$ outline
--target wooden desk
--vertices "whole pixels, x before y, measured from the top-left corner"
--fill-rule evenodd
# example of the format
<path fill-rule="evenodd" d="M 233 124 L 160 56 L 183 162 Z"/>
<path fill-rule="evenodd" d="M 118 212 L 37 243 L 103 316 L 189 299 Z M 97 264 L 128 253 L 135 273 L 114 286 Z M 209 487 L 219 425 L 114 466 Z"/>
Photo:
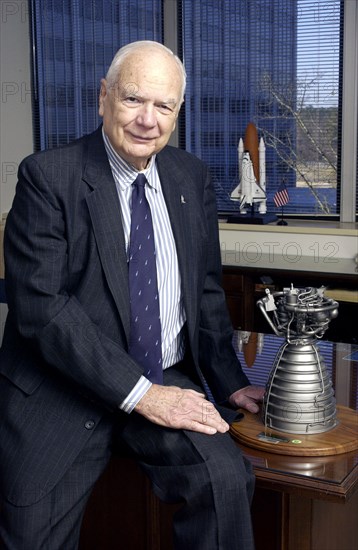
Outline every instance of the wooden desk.
<path fill-rule="evenodd" d="M 256 476 L 256 488 L 252 511 L 257 550 L 355 550 L 358 545 L 358 451 L 329 456 L 297 457 L 265 452 L 240 445 L 245 455 L 253 463 Z M 353 409 L 357 410 L 357 391 L 358 347 L 340 343 L 321 342 L 319 345 L 328 371 L 331 375 L 338 405 L 348 406 Z M 272 335 L 264 335 L 261 355 L 257 353 L 255 364 L 251 369 L 244 366 L 245 371 L 251 380 L 259 384 L 264 384 L 269 374 L 273 357 L 281 343 L 280 339 Z M 238 355 L 245 366 L 244 349 Z"/>
<path fill-rule="evenodd" d="M 244 454 L 254 463 L 257 483 L 252 512 L 257 549 L 279 550 L 353 550 L 357 547 L 358 535 L 357 515 L 358 509 L 357 474 L 358 452 L 352 452 L 345 455 L 332 457 L 331 460 L 315 458 L 305 461 L 298 459 L 296 463 L 290 458 L 287 462 L 279 460 L 277 455 L 271 456 L 267 453 L 254 452 L 243 448 Z"/>
<path fill-rule="evenodd" d="M 256 489 L 252 509 L 252 514 L 257 550 L 356 550 L 358 538 L 358 452 L 322 457 L 293 457 L 260 451 L 240 445 L 245 455 L 253 464 L 256 476 Z M 136 550 L 172 550 L 171 529 L 172 516 L 178 506 L 162 504 L 153 494 L 148 481 L 133 462 L 115 456 L 91 498 L 84 521 L 82 541 L 80 550 L 116 550 L 120 547 Z M 357 374 L 358 362 L 350 359 L 353 348 L 347 344 L 333 344 L 322 342 L 321 351 L 335 385 L 337 403 L 357 409 Z M 262 354 L 257 354 L 254 366 L 250 368 L 245 366 L 244 350 L 237 350 L 245 371 L 253 383 L 262 385 L 266 383 L 274 355 L 281 342 L 275 335 L 264 335 Z M 235 347 L 239 340 L 235 334 Z"/>
<path fill-rule="evenodd" d="M 319 457 L 295 457 L 257 450 L 240 445 L 244 455 L 253 463 L 256 476 L 256 488 L 252 511 L 257 550 L 355 550 L 358 539 L 358 451 L 338 455 Z"/>

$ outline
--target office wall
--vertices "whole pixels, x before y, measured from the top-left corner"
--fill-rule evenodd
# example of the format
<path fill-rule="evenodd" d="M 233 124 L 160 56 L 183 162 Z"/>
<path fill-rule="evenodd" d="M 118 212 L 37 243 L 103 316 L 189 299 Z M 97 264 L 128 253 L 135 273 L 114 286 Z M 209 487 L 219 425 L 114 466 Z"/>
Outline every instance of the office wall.
<path fill-rule="evenodd" d="M 0 160 L 1 168 L 0 191 L 0 216 L 4 215 L 10 209 L 14 194 L 17 176 L 17 168 L 22 159 L 33 151 L 32 111 L 31 106 L 30 48 L 30 26 L 27 0 L 15 1 L 0 0 L 0 71 L 1 91 L 0 114 Z"/>
<path fill-rule="evenodd" d="M 0 113 L 0 166 L 1 170 L 0 185 L 0 241 L 3 233 L 3 226 L 2 221 L 11 206 L 16 186 L 18 166 L 22 159 L 33 151 L 33 140 L 31 98 L 30 53 L 30 31 L 28 7 L 28 0 L 16 1 L 0 0 L 0 76 L 1 90 Z M 7 308 L 5 304 L 0 304 L 0 344 L 2 338 L 3 328 L 7 313 Z M 0 261 L 0 276 L 3 277 L 3 265 Z M 3 249 L 0 245 L 0 255 Z"/>

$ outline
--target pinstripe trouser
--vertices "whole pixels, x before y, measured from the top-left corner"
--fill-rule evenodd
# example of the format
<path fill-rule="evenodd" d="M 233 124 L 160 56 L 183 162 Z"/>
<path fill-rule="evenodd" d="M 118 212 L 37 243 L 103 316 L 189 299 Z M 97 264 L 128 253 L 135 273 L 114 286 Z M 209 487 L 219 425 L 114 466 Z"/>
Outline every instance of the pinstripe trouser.
<path fill-rule="evenodd" d="M 119 441 L 139 463 L 151 480 L 154 492 L 163 500 L 173 502 L 185 502 L 174 517 L 174 542 L 176 550 L 250 550 L 254 548 L 250 514 L 250 508 L 254 487 L 254 478 L 250 464 L 242 457 L 241 452 L 228 434 L 218 434 L 211 436 L 193 432 L 167 429 L 151 423 L 136 413 L 132 413 L 122 422 L 117 424 L 112 417 L 107 418 L 97 427 L 88 443 L 59 484 L 47 495 L 35 504 L 25 507 L 15 507 L 4 501 L 0 515 L 0 531 L 6 550 L 75 550 L 78 545 L 82 518 L 86 503 L 94 484 L 108 463 L 114 442 Z M 196 388 L 179 370 L 171 369 L 165 373 L 166 383 Z"/>

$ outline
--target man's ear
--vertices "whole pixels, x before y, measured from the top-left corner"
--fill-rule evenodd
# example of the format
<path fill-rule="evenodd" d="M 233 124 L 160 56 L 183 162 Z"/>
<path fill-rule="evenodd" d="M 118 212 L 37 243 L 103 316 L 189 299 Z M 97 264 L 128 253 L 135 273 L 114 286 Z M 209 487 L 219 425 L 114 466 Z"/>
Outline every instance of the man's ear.
<path fill-rule="evenodd" d="M 102 118 L 103 117 L 104 107 L 104 101 L 107 94 L 107 84 L 106 79 L 102 78 L 101 80 L 101 84 L 99 96 L 99 114 Z"/>

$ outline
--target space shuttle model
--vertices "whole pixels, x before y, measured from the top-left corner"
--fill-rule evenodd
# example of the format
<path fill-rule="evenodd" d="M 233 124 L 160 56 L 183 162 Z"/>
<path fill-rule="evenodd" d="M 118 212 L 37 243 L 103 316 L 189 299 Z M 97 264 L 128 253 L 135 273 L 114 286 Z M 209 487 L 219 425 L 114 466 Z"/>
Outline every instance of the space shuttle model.
<path fill-rule="evenodd" d="M 233 190 L 230 196 L 232 200 L 240 201 L 240 214 L 247 214 L 247 205 L 251 206 L 252 211 L 256 202 L 260 205 L 258 210 L 260 214 L 266 214 L 266 188 L 265 145 L 263 139 L 258 140 L 258 135 L 256 127 L 253 123 L 249 123 L 246 128 L 244 140 L 240 137 L 238 148 L 239 185 Z"/>

